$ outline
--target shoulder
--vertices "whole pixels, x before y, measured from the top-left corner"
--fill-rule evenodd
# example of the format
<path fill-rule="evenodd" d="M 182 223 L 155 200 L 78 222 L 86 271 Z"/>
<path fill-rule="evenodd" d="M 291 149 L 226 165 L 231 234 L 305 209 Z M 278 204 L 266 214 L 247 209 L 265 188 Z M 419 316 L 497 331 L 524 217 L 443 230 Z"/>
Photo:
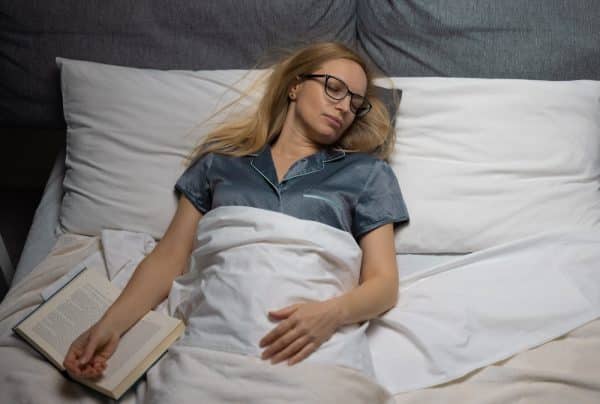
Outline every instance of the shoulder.
<path fill-rule="evenodd" d="M 345 159 L 354 163 L 358 163 L 370 165 L 375 165 L 381 163 L 385 163 L 385 161 L 371 154 L 363 152 L 346 152 Z"/>
<path fill-rule="evenodd" d="M 210 152 L 206 153 L 199 156 L 195 156 L 191 161 L 189 165 L 189 167 L 202 165 L 209 165 L 211 164 L 214 157 L 214 153 Z"/>
<path fill-rule="evenodd" d="M 195 165 L 202 165 L 209 168 L 212 166 L 226 166 L 235 162 L 245 161 L 249 156 L 243 156 L 239 157 L 215 152 L 206 153 L 192 161 L 190 166 Z"/>
<path fill-rule="evenodd" d="M 362 152 L 347 152 L 344 160 L 347 165 L 358 169 L 358 172 L 368 174 L 379 171 L 392 172 L 391 168 L 388 163 L 384 160 L 380 158 L 370 154 Z"/>
<path fill-rule="evenodd" d="M 399 188 L 398 180 L 395 173 L 388 162 L 376 156 L 367 153 L 359 152 L 347 154 L 348 158 L 346 172 L 351 172 L 354 180 L 357 184 L 361 184 L 361 192 L 371 194 L 379 192 L 390 192 Z"/>

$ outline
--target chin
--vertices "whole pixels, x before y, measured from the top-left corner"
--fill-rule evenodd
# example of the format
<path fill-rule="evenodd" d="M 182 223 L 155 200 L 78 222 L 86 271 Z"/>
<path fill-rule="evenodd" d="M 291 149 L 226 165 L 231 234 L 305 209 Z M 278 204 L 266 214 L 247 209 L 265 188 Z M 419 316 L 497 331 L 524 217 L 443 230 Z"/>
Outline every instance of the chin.
<path fill-rule="evenodd" d="M 324 146 L 326 146 L 334 144 L 340 139 L 342 134 L 340 129 L 335 128 L 327 124 L 321 125 L 315 125 L 311 127 L 310 135 L 310 139 L 315 143 Z"/>
<path fill-rule="evenodd" d="M 320 131 L 319 130 L 318 138 L 322 140 L 322 143 L 327 144 L 332 144 L 336 142 L 340 139 L 341 135 L 340 130 L 336 129 L 333 128 L 327 125 Z"/>

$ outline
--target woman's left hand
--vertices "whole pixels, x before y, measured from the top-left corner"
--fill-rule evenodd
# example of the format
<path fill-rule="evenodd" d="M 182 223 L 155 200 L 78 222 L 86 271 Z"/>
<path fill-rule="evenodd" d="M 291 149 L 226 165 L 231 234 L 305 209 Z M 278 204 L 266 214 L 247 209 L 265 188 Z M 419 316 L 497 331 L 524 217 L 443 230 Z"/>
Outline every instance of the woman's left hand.
<path fill-rule="evenodd" d="M 274 319 L 281 320 L 279 324 L 265 336 L 261 339 L 259 344 L 261 348 L 268 347 L 262 354 L 262 359 L 269 359 L 274 364 L 288 359 L 288 365 L 292 365 L 301 361 L 317 350 L 319 346 L 330 338 L 341 324 L 342 312 L 338 302 L 333 300 L 295 304 L 276 311 L 270 311 L 269 316 Z"/>

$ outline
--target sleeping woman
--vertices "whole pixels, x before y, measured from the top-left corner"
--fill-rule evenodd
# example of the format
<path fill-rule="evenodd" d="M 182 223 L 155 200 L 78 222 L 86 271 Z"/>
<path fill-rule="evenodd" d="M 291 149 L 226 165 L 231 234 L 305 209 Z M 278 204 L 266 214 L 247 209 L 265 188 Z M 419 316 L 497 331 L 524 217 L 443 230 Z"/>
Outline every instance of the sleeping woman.
<path fill-rule="evenodd" d="M 138 266 L 126 287 L 100 320 L 72 342 L 63 364 L 74 377 L 100 378 L 122 335 L 131 325 L 168 296 L 188 325 L 181 344 L 250 355 L 272 363 L 285 362 L 290 365 L 313 360 L 353 368 L 373 376 L 365 333 L 366 322 L 395 306 L 399 286 L 393 239 L 394 224 L 409 220 L 397 180 L 385 158 L 391 154 L 394 143 L 389 116 L 382 102 L 374 94 L 371 72 L 358 54 L 339 43 L 318 43 L 296 51 L 273 66 L 261 101 L 247 116 L 224 124 L 210 133 L 195 151 L 195 159 L 175 184 L 179 197 L 178 208 L 166 232 L 153 251 Z"/>

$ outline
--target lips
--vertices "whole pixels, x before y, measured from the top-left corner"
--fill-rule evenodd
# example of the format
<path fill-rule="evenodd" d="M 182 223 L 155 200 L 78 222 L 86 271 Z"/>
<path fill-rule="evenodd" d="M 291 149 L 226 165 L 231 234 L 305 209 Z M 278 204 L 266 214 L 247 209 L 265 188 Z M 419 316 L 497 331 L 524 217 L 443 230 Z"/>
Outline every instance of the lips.
<path fill-rule="evenodd" d="M 342 120 L 333 116 L 328 114 L 324 114 L 325 117 L 328 121 L 329 122 L 338 128 L 341 128 L 342 126 Z"/>

